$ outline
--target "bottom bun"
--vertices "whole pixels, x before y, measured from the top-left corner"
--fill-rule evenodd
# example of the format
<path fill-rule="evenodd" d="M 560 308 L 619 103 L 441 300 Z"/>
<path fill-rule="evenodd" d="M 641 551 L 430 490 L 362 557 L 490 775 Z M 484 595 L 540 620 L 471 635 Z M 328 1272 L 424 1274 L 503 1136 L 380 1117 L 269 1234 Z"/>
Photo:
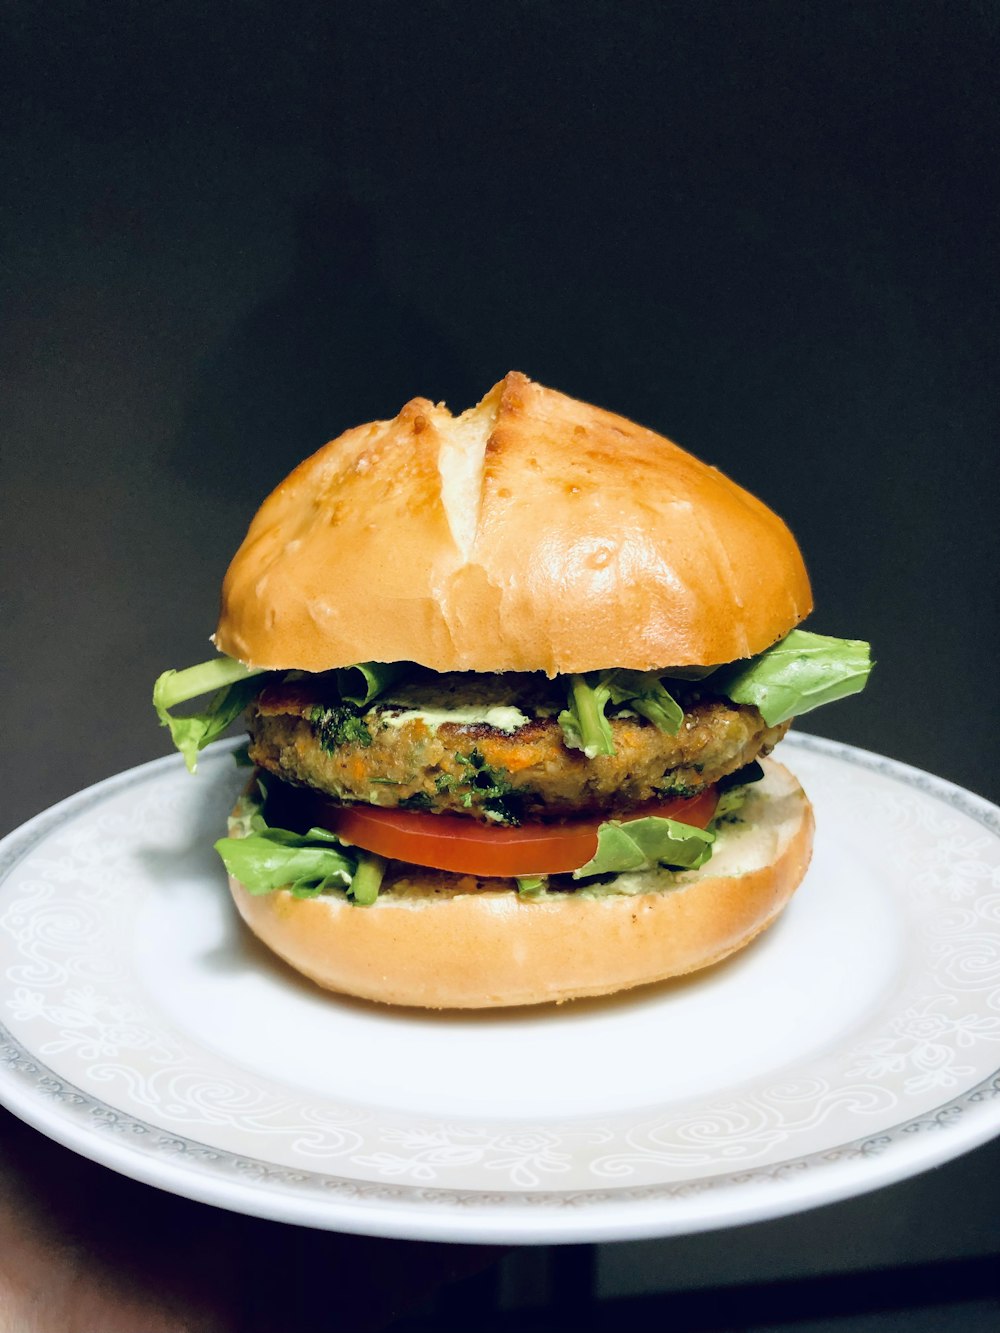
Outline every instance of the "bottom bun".
<path fill-rule="evenodd" d="M 701 870 L 660 870 L 619 876 L 612 885 L 523 897 L 512 880 L 479 880 L 392 862 L 376 903 L 357 907 L 340 891 L 300 900 L 285 890 L 252 896 L 230 875 L 230 887 L 240 915 L 262 942 L 302 973 L 325 988 L 389 1004 L 441 1009 L 528 1005 L 603 995 L 685 974 L 710 965 L 739 950 L 776 919 L 803 878 L 810 861 L 814 825 L 811 806 L 797 780 L 782 765 L 765 760 L 766 778 L 752 787 L 735 817 L 719 823 L 713 857 Z"/>

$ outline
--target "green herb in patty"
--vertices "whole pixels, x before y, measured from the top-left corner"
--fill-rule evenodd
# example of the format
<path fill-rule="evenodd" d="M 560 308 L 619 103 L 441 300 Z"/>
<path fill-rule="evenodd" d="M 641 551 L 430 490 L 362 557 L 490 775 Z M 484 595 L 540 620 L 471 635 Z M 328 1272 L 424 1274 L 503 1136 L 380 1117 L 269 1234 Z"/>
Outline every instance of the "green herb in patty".
<path fill-rule="evenodd" d="M 362 718 L 362 710 L 357 706 L 347 703 L 329 706 L 317 705 L 311 710 L 310 719 L 314 725 L 317 737 L 323 749 L 330 752 L 345 744 L 358 744 L 364 747 L 370 747 L 372 743 L 371 735 Z"/>
<path fill-rule="evenodd" d="M 702 786 L 693 786 L 678 780 L 671 779 L 669 773 L 664 775 L 664 782 L 656 784 L 655 789 L 658 795 L 664 798 L 674 798 L 685 799 L 697 796 L 706 789 Z"/>
<path fill-rule="evenodd" d="M 489 766 L 479 748 L 474 748 L 468 756 L 456 752 L 454 759 L 466 769 L 464 775 L 457 780 L 456 789 L 461 791 L 463 804 L 468 808 L 475 806 L 481 809 L 496 821 L 511 825 L 519 825 L 523 793 L 514 788 L 505 769 Z"/>
<path fill-rule="evenodd" d="M 430 811 L 433 807 L 433 801 L 429 794 L 423 791 L 417 791 L 398 801 L 398 808 L 402 809 L 424 811 Z"/>

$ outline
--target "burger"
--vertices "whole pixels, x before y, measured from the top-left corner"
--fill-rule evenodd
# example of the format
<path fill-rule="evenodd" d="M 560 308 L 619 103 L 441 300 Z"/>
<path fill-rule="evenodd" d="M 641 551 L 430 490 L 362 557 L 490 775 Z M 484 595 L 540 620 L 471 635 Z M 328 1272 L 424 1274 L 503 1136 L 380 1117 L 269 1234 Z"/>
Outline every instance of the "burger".
<path fill-rule="evenodd" d="M 610 412 L 572 399 L 512 372 L 462 415 L 418 397 L 393 418 L 348 430 L 300 464 L 262 504 L 225 576 L 212 661 L 158 678 L 153 702 L 193 771 L 199 751 L 246 711 L 252 774 L 217 845 L 240 916 L 265 945 L 324 988 L 394 1005 L 451 1008 L 527 1005 L 610 993 L 705 968 L 740 949 L 776 919 L 805 875 L 812 847 L 813 810 L 794 776 L 768 757 L 795 715 L 862 689 L 870 669 L 869 645 L 797 629 L 813 604 L 800 550 L 785 524 L 758 499 L 666 439 Z M 208 703 L 187 715 L 174 710 L 205 694 Z"/>

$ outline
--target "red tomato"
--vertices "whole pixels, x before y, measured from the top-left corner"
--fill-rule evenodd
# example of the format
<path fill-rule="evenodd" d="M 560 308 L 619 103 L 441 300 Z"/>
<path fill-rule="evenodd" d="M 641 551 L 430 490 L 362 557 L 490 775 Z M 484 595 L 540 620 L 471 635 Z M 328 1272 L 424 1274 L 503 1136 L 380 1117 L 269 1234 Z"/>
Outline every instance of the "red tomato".
<path fill-rule="evenodd" d="M 486 877 L 506 877 L 567 873 L 586 863 L 596 853 L 600 817 L 546 823 L 528 822 L 518 828 L 484 824 L 470 817 L 381 808 L 362 804 L 339 806 L 327 803 L 318 822 L 343 836 L 348 842 L 382 856 L 447 871 Z M 650 802 L 625 814 L 612 816 L 622 822 L 649 816 L 670 818 L 703 829 L 713 816 L 718 801 L 714 786 L 694 797 Z"/>

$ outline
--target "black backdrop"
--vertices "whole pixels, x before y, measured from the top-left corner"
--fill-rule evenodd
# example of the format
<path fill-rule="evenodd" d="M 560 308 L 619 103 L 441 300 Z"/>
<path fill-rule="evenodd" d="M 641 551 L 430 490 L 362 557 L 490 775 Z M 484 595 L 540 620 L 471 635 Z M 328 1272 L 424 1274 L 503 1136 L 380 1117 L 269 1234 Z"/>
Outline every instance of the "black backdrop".
<path fill-rule="evenodd" d="M 816 630 L 872 639 L 880 666 L 865 697 L 809 719 L 809 727 L 889 753 L 994 795 L 992 666 L 997 654 L 995 504 L 996 203 L 995 6 L 976 4 L 607 3 L 387 4 L 11 5 L 3 41 L 3 261 L 5 758 L 14 775 L 2 816 L 7 826 L 81 785 L 167 748 L 148 711 L 148 684 L 157 670 L 206 657 L 221 574 L 258 501 L 295 461 L 347 425 L 391 413 L 417 392 L 464 408 L 509 367 L 659 428 L 766 498 L 798 534 L 816 585 Z"/>
<path fill-rule="evenodd" d="M 817 630 L 872 639 L 879 665 L 866 695 L 807 719 L 812 729 L 924 766 L 996 799 L 996 488 L 997 212 L 997 6 L 904 0 L 827 4 L 753 2 L 402 4 L 77 3 L 5 5 L 0 20 L 0 201 L 3 552 L 3 826 L 8 827 L 84 784 L 168 750 L 148 703 L 154 674 L 207 657 L 222 572 L 261 497 L 302 456 L 351 423 L 391 414 L 418 392 L 463 409 L 510 367 L 666 432 L 767 499 L 798 534 L 815 582 Z"/>

